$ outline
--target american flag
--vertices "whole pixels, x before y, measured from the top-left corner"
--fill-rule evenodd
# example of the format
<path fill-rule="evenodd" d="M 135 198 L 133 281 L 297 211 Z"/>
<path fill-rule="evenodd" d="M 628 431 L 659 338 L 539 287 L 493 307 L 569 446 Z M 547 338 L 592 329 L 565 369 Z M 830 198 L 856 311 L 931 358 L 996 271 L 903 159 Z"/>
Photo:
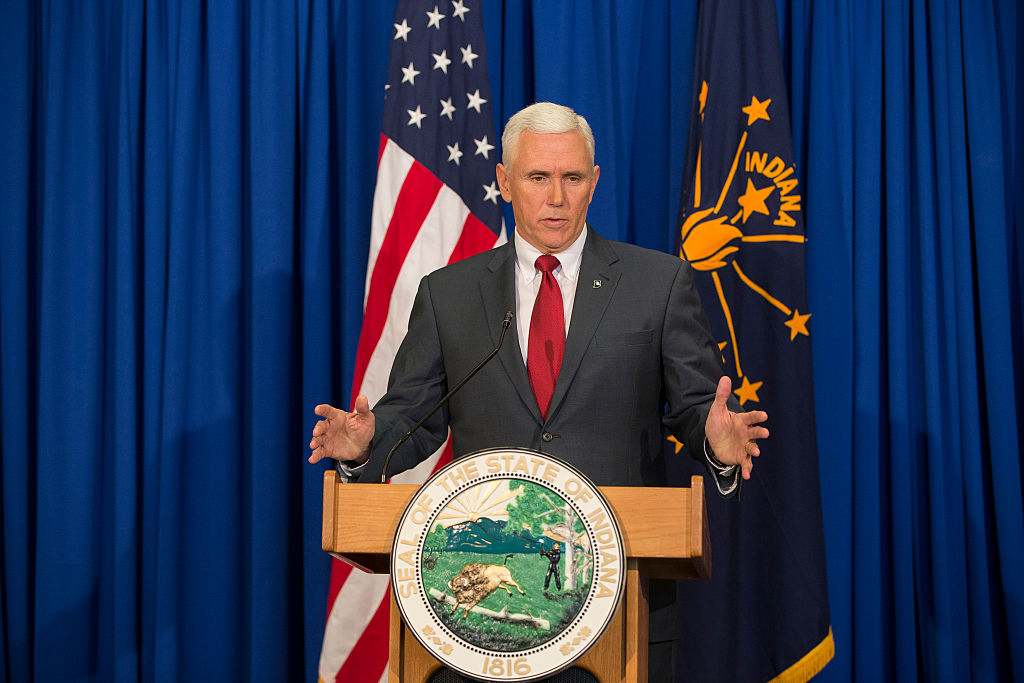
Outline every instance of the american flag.
<path fill-rule="evenodd" d="M 406 332 L 413 299 L 421 277 L 440 267 L 500 244 L 506 240 L 494 169 L 499 145 L 494 128 L 480 0 L 459 0 L 439 4 L 400 0 L 396 13 L 385 97 L 364 304 L 364 319 L 357 353 L 352 397 L 365 393 L 372 405 L 384 394 L 394 356 Z M 387 576 L 365 574 L 338 561 L 332 563 L 328 616 L 319 665 L 319 680 L 374 683 L 387 679 L 387 645 L 389 612 Z M 416 469 L 394 477 L 393 482 L 422 483 L 433 470 L 451 458 L 448 445 Z"/>

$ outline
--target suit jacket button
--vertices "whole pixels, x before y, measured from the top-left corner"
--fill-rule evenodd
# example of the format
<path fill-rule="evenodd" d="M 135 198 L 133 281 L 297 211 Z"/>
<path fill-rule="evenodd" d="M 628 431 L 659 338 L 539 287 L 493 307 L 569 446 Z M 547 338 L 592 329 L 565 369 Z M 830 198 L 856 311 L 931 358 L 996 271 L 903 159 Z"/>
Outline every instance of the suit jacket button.
<path fill-rule="evenodd" d="M 550 442 L 554 438 L 552 434 L 549 432 L 544 432 L 541 436 L 542 440 L 546 442 Z"/>

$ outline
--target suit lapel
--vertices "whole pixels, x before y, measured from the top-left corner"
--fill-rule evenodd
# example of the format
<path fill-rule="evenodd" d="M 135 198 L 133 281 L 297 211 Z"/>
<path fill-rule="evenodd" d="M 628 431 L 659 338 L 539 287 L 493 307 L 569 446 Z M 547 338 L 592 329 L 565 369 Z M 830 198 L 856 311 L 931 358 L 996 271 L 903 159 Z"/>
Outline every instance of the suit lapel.
<path fill-rule="evenodd" d="M 509 240 L 504 246 L 496 250 L 488 266 L 490 272 L 482 278 L 479 285 L 487 320 L 497 322 L 502 320 L 507 311 L 516 312 L 515 274 L 515 253 L 513 241 Z M 517 393 L 536 419 L 540 422 L 540 414 L 530 385 L 519 342 L 516 322 L 515 318 L 507 333 L 498 357 Z M 488 325 L 492 345 L 497 345 L 500 334 L 500 325 Z"/>
<path fill-rule="evenodd" d="M 549 418 L 554 415 L 567 392 L 580 366 L 582 359 L 596 332 L 622 273 L 614 264 L 619 260 L 611 246 L 606 240 L 598 235 L 588 225 L 588 237 L 584 248 L 563 361 L 549 411 Z"/>

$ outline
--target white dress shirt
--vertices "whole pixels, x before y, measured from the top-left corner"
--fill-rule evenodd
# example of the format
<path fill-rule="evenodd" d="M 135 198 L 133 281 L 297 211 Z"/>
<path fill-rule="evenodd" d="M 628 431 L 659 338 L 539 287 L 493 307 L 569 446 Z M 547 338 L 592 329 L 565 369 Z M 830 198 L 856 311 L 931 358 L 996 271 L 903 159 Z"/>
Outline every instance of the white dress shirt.
<path fill-rule="evenodd" d="M 529 332 L 533 309 L 543 278 L 541 272 L 535 268 L 536 259 L 543 253 L 527 242 L 516 230 L 514 234 L 514 245 L 516 253 L 515 281 L 516 289 L 516 314 L 518 338 L 525 365 L 528 346 Z M 553 255 L 559 260 L 560 264 L 553 272 L 562 296 L 566 337 L 568 335 L 583 249 L 587 235 L 587 228 L 585 228 L 573 243 L 563 251 Z"/>

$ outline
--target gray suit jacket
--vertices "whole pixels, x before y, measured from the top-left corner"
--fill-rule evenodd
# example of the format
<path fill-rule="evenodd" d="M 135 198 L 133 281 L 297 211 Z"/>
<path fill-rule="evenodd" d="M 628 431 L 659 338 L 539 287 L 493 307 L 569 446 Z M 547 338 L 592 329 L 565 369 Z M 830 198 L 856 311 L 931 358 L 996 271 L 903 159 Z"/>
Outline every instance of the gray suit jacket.
<path fill-rule="evenodd" d="M 525 447 L 543 451 L 575 465 L 598 485 L 666 485 L 666 431 L 674 434 L 703 462 L 704 423 L 723 370 L 719 350 L 709 331 L 689 265 L 675 256 L 605 239 L 590 229 L 585 244 L 563 362 L 546 421 L 540 417 L 514 327 L 509 330 L 499 354 L 397 451 L 388 469 L 389 476 L 414 466 L 441 446 L 451 426 L 455 458 L 489 447 Z M 435 271 L 422 280 L 412 311 L 408 332 L 393 365 L 388 392 L 373 408 L 376 420 L 371 459 L 354 478 L 359 481 L 379 482 L 383 457 L 399 439 L 496 346 L 505 312 L 516 310 L 514 242 Z M 675 637 L 675 583 L 651 581 L 649 640 L 662 641 Z M 741 411 L 734 399 L 729 407 Z"/>
<path fill-rule="evenodd" d="M 666 478 L 664 456 L 666 431 L 672 433 L 703 461 L 704 424 L 722 369 L 718 347 L 710 334 L 689 265 L 675 256 L 605 239 L 588 230 L 562 366 L 547 419 L 541 420 L 513 325 L 498 355 L 397 451 L 388 469 L 389 476 L 414 466 L 441 446 L 451 426 L 455 458 L 489 447 L 528 447 L 548 453 L 575 465 L 599 485 L 664 485 Z M 510 243 L 433 272 L 422 280 L 412 311 L 409 330 L 393 364 L 388 393 L 373 407 L 376 423 L 371 460 L 357 477 L 361 481 L 379 481 L 383 457 L 390 447 L 452 387 L 472 370 L 497 344 L 505 312 L 515 310 L 515 243 Z"/>

